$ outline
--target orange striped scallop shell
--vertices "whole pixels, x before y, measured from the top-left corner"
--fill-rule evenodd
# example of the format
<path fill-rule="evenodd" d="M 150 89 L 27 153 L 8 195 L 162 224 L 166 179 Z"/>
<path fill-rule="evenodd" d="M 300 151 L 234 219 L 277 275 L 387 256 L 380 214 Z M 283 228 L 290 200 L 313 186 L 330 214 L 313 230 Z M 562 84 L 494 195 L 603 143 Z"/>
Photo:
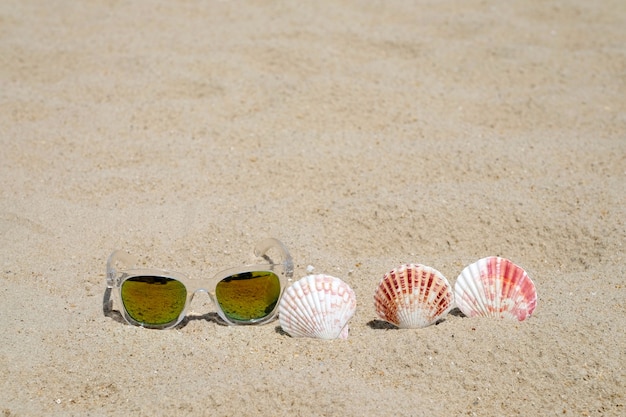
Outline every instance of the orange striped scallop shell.
<path fill-rule="evenodd" d="M 380 318 L 401 328 L 422 328 L 435 323 L 446 315 L 454 306 L 454 296 L 451 286 L 447 280 L 440 272 L 433 268 L 418 264 L 405 264 L 386 273 L 379 284 L 374 296 L 375 308 L 377 313 Z"/>

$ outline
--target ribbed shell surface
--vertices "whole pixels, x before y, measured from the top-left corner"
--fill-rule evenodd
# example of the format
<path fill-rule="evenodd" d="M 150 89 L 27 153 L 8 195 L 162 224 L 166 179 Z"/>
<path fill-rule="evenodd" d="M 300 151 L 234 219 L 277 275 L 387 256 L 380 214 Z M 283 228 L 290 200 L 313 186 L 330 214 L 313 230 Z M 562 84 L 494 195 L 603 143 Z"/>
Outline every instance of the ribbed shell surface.
<path fill-rule="evenodd" d="M 282 329 L 293 337 L 307 337 L 325 339 L 348 338 L 348 322 L 355 312 L 356 308 L 356 297 L 354 291 L 345 282 L 338 278 L 322 274 L 305 276 L 285 290 L 279 305 L 279 318 Z"/>
<path fill-rule="evenodd" d="M 377 287 L 374 297 L 375 309 L 380 318 L 401 328 L 422 328 L 435 323 L 446 315 L 454 306 L 454 295 L 451 286 L 447 280 L 440 272 L 433 268 L 418 264 L 406 264 L 398 267 L 385 274 Z"/>
<path fill-rule="evenodd" d="M 459 276 L 455 284 L 455 297 L 458 308 L 468 317 L 487 317 L 512 319 L 523 321 L 533 313 L 537 302 L 537 295 L 534 283 L 523 269 L 509 260 L 504 258 L 492 256 L 480 260 L 466 267 Z"/>

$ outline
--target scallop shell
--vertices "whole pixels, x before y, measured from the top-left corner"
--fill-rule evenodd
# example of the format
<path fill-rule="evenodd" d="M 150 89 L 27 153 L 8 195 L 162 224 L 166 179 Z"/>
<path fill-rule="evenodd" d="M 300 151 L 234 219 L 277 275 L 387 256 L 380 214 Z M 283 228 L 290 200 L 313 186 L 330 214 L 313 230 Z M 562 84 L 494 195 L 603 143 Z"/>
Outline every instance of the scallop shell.
<path fill-rule="evenodd" d="M 279 303 L 279 318 L 282 329 L 293 337 L 308 337 L 324 339 L 333 339 L 340 338 L 345 340 L 348 336 L 348 322 L 355 312 L 356 306 L 356 297 L 354 291 L 345 282 L 338 278 L 322 274 L 306 276 L 287 288 Z"/>
<path fill-rule="evenodd" d="M 507 259 L 493 256 L 481 259 L 465 268 L 461 273 L 455 284 L 455 297 L 458 308 L 468 317 L 488 317 L 512 319 L 523 321 L 531 315 L 536 307 L 537 297 L 535 285 L 523 269 Z"/>
<path fill-rule="evenodd" d="M 401 328 L 422 328 L 435 323 L 446 315 L 454 306 L 454 295 L 451 286 L 445 277 L 440 272 L 433 268 L 418 264 L 406 264 L 398 267 L 385 274 L 379 284 L 374 296 L 375 308 L 377 313 L 380 318 Z"/>

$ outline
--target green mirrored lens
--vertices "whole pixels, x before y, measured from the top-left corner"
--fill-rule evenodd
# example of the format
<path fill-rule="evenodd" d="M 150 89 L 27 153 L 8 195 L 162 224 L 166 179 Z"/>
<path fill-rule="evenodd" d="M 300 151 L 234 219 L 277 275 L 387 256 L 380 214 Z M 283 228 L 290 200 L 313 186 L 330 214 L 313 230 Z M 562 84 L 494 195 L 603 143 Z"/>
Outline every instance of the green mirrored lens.
<path fill-rule="evenodd" d="M 280 281 L 277 275 L 268 271 L 257 271 L 232 275 L 219 282 L 216 288 L 216 298 L 222 310 L 228 318 L 239 321 L 250 321 L 260 319 L 269 315 L 274 309 L 280 297 Z"/>
<path fill-rule="evenodd" d="M 125 308 L 128 313 L 135 321 L 147 325 L 162 325 L 174 322 L 177 320 L 184 308 L 186 300 L 187 292 L 185 286 L 177 280 L 168 277 L 152 276 L 139 276 L 130 278 L 123 282 L 121 289 L 121 297 Z"/>

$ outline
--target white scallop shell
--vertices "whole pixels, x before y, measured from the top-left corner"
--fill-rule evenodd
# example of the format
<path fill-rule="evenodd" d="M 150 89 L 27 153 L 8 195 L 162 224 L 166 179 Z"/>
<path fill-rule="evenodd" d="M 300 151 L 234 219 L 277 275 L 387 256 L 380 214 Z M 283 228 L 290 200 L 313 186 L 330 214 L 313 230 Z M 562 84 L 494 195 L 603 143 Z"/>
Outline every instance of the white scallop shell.
<path fill-rule="evenodd" d="M 451 286 L 445 277 L 440 272 L 433 268 L 418 264 L 406 264 L 398 267 L 385 274 L 380 282 L 374 295 L 375 309 L 380 318 L 401 328 L 422 328 L 435 323 L 446 315 L 454 306 L 454 296 Z"/>
<path fill-rule="evenodd" d="M 488 317 L 512 319 L 523 321 L 531 315 L 536 307 L 537 297 L 535 285 L 523 269 L 508 259 L 492 256 L 480 260 L 468 266 L 462 271 L 455 284 L 455 297 L 458 308 L 468 317 Z"/>
<path fill-rule="evenodd" d="M 324 339 L 333 339 L 340 338 L 345 340 L 348 336 L 348 322 L 355 312 L 356 306 L 356 296 L 350 286 L 340 279 L 327 275 L 320 274 L 306 276 L 287 288 L 281 299 L 279 306 L 279 318 L 282 329 L 293 337 L 308 337 Z"/>

